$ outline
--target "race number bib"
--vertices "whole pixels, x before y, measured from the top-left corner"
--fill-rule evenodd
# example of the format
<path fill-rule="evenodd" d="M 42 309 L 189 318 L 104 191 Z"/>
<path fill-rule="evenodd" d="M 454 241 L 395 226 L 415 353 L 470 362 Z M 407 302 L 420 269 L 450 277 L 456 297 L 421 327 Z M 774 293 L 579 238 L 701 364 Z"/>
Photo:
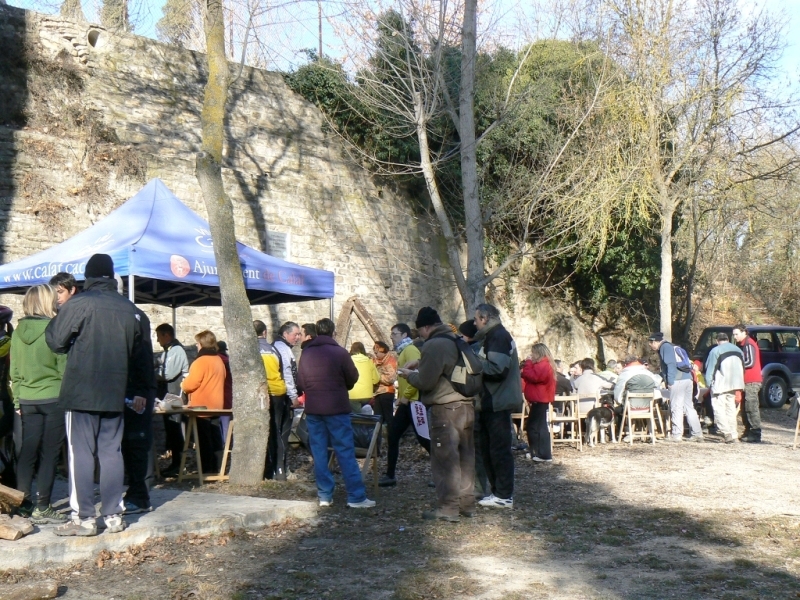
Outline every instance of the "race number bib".
<path fill-rule="evenodd" d="M 410 405 L 412 413 L 413 424 L 418 435 L 426 439 L 430 440 L 430 436 L 427 418 L 427 412 L 425 407 L 420 401 L 412 401 Z"/>

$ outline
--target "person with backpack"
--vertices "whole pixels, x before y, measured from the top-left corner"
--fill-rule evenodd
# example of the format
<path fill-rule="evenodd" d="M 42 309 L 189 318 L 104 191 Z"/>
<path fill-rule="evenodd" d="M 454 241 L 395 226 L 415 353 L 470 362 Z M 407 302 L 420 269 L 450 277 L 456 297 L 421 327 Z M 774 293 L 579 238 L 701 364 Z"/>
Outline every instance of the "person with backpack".
<path fill-rule="evenodd" d="M 705 378 L 711 389 L 711 400 L 714 413 L 714 419 L 718 430 L 724 437 L 725 443 L 738 443 L 736 411 L 736 392 L 745 390 L 744 368 L 744 356 L 742 351 L 729 341 L 728 333 L 721 332 L 716 335 L 717 346 L 712 349 L 707 359 L 706 365 Z"/>
<path fill-rule="evenodd" d="M 656 332 L 649 336 L 648 341 L 651 349 L 659 354 L 661 374 L 664 384 L 670 391 L 669 397 L 671 421 L 672 425 L 671 436 L 666 436 L 664 441 L 673 442 L 682 442 L 684 430 L 684 415 L 688 421 L 690 429 L 690 441 L 700 442 L 704 440 L 700 422 L 693 401 L 693 384 L 692 367 L 685 350 L 665 340 L 663 332 Z"/>
<path fill-rule="evenodd" d="M 419 361 L 409 363 L 398 370 L 398 375 L 419 391 L 421 403 L 430 408 L 431 467 L 437 498 L 437 509 L 423 512 L 424 519 L 458 522 L 461 516 L 473 518 L 475 505 L 474 486 L 474 465 L 475 457 L 473 431 L 475 413 L 472 398 L 457 391 L 452 378 L 460 372 L 457 368 L 463 360 L 461 347 L 469 349 L 466 343 L 454 335 L 448 325 L 443 324 L 436 310 L 430 307 L 424 307 L 419 310 L 415 324 L 421 338 L 425 340 Z"/>

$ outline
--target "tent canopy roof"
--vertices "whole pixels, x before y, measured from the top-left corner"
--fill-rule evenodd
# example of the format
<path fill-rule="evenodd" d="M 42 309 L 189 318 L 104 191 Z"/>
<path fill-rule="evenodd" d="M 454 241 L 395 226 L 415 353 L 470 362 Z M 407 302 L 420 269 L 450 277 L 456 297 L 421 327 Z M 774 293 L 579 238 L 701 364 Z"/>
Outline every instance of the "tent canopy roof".
<path fill-rule="evenodd" d="M 127 275 L 134 275 L 135 296 L 136 302 L 176 306 L 220 306 L 221 300 L 212 240 L 208 223 L 186 206 L 158 179 L 153 179 L 133 197 L 96 224 L 60 244 L 21 260 L 0 267 L 0 293 L 23 293 L 30 286 L 47 282 L 57 272 L 69 272 L 82 281 L 86 262 L 94 253 L 106 253 L 113 258 L 116 272 L 127 281 Z M 272 304 L 332 298 L 334 293 L 334 276 L 332 272 L 300 266 L 268 255 L 237 242 L 245 285 L 251 304 Z"/>

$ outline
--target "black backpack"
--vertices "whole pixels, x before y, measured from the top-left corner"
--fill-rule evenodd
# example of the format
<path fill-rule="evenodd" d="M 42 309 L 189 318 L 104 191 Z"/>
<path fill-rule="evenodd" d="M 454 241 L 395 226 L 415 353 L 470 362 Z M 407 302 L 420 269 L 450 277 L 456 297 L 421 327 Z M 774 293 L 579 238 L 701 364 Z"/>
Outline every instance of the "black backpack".
<path fill-rule="evenodd" d="M 445 334 L 441 334 L 434 337 L 444 337 L 453 341 L 456 345 L 458 352 L 458 358 L 449 378 L 454 390 L 466 398 L 471 398 L 481 393 L 483 389 L 482 378 L 482 365 L 480 360 L 469 345 L 461 337 Z"/>

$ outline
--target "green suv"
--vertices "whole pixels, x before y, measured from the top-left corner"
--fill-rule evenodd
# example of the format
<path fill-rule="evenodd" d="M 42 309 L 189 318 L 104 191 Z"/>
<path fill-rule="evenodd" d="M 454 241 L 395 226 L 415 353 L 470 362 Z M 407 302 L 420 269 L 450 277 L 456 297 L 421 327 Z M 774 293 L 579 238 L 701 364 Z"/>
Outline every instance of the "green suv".
<path fill-rule="evenodd" d="M 783 406 L 796 389 L 800 389 L 800 327 L 769 325 L 771 326 L 748 326 L 748 334 L 759 346 L 762 372 L 761 405 L 767 407 L 778 408 Z M 714 326 L 704 329 L 696 345 L 692 356 L 693 360 L 705 361 L 711 349 L 716 343 L 716 334 L 720 332 L 727 333 L 732 342 L 732 326 Z"/>

